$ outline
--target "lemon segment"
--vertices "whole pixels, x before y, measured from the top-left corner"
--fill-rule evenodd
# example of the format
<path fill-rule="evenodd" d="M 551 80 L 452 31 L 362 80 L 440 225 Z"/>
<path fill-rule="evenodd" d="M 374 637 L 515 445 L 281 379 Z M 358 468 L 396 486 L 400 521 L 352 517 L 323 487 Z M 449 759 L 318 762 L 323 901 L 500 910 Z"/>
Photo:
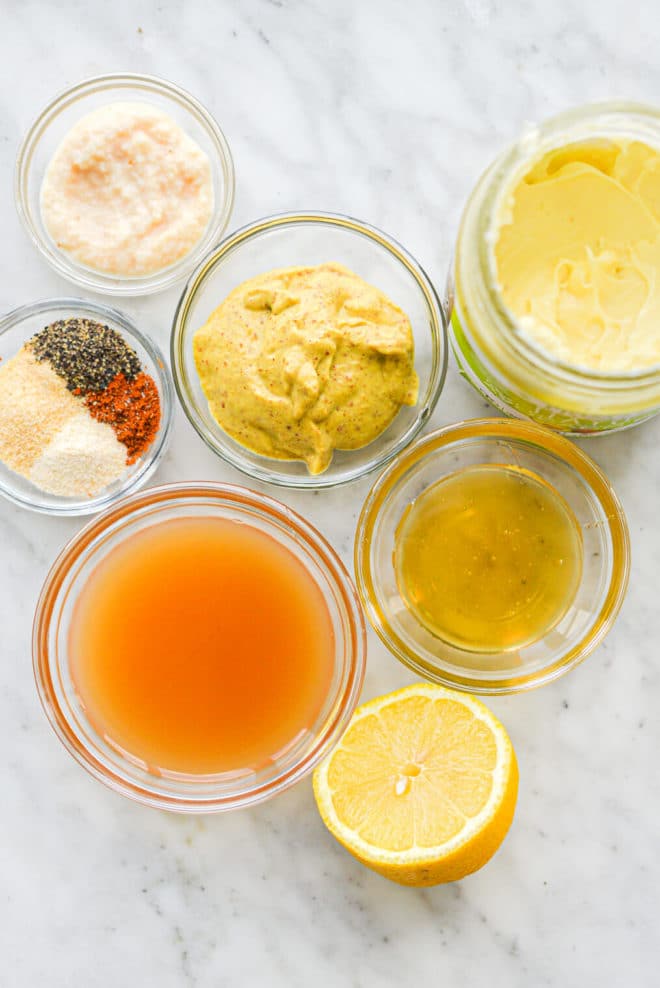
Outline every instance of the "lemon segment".
<path fill-rule="evenodd" d="M 514 751 L 504 727 L 482 702 L 476 698 L 431 684 L 417 684 L 371 701 L 358 708 L 340 743 L 314 773 L 314 793 L 323 822 L 342 845 L 367 866 L 402 884 L 422 886 L 457 880 L 482 867 L 498 849 L 513 820 L 518 784 L 518 770 Z"/>

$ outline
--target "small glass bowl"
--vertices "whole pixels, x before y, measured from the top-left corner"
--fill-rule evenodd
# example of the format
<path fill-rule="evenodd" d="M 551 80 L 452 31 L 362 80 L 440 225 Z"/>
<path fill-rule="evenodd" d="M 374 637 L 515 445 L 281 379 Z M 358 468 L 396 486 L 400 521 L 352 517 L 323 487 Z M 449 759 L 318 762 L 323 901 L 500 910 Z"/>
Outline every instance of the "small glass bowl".
<path fill-rule="evenodd" d="M 74 516 L 95 513 L 113 504 L 118 498 L 143 486 L 156 469 L 166 449 L 172 420 L 173 392 L 171 381 L 163 356 L 156 344 L 138 330 L 124 314 L 104 305 L 76 298 L 59 298 L 44 300 L 15 309 L 0 319 L 0 367 L 15 355 L 26 341 L 49 324 L 61 319 L 86 318 L 109 326 L 121 334 L 135 351 L 146 373 L 152 377 L 158 388 L 161 406 L 161 421 L 159 430 L 148 450 L 133 464 L 128 467 L 120 479 L 104 488 L 95 498 L 76 498 L 53 495 L 41 490 L 31 482 L 13 471 L 0 461 L 0 494 L 22 507 L 44 513 L 63 516 Z"/>
<path fill-rule="evenodd" d="M 34 244 L 55 270 L 70 281 L 90 290 L 118 296 L 146 295 L 164 290 L 188 274 L 223 233 L 231 216 L 234 194 L 234 167 L 228 144 L 222 130 L 208 111 L 190 94 L 168 81 L 141 74 L 109 74 L 85 80 L 59 94 L 43 109 L 26 134 L 17 155 L 14 184 L 18 214 Z M 41 215 L 40 198 L 42 181 L 53 154 L 70 129 L 85 115 L 106 104 L 125 101 L 147 103 L 168 114 L 206 153 L 210 161 L 214 193 L 213 213 L 204 235 L 191 251 L 174 264 L 153 273 L 132 277 L 108 274 L 85 266 L 56 246 L 46 228 Z"/>
<path fill-rule="evenodd" d="M 359 221 L 338 214 L 311 212 L 284 214 L 261 219 L 230 235 L 207 256 L 186 285 L 174 318 L 171 347 L 171 364 L 177 393 L 187 415 L 199 435 L 216 454 L 250 477 L 286 487 L 305 489 L 323 489 L 352 481 L 383 465 L 409 444 L 431 415 L 443 386 L 447 363 L 447 338 L 444 314 L 432 283 L 414 258 L 386 234 Z M 193 355 L 193 336 L 230 291 L 246 280 L 276 268 L 321 264 L 330 261 L 340 262 L 369 283 L 385 292 L 410 318 L 414 337 L 416 369 L 420 383 L 418 404 L 414 407 L 403 406 L 389 427 L 371 443 L 359 450 L 335 451 L 332 462 L 323 474 L 310 476 L 304 463 L 267 458 L 242 446 L 225 433 L 212 416 L 198 378 Z"/>
<path fill-rule="evenodd" d="M 355 568 L 359 593 L 371 623 L 384 643 L 401 661 L 426 679 L 462 690 L 483 694 L 516 693 L 550 682 L 581 662 L 605 637 L 618 614 L 626 592 L 630 565 L 629 535 L 623 509 L 603 472 L 585 453 L 567 439 L 538 424 L 514 420 L 484 419 L 468 421 L 439 430 L 420 440 L 380 476 L 364 504 L 358 524 L 355 543 Z M 576 596 L 564 617 L 539 640 L 518 650 L 485 654 L 458 648 L 431 634 L 408 609 L 399 592 L 393 561 L 396 528 L 407 505 L 438 480 L 460 469 L 480 464 L 499 464 L 527 468 L 551 484 L 564 497 L 580 526 L 583 539 L 583 570 Z"/>
<path fill-rule="evenodd" d="M 73 757 L 94 777 L 117 792 L 150 806 L 186 813 L 218 812 L 260 802 L 290 787 L 314 768 L 344 732 L 358 700 L 364 674 L 366 638 L 364 619 L 352 580 L 330 544 L 307 522 L 289 508 L 268 497 L 232 485 L 210 484 L 178 484 L 159 487 L 125 499 L 88 525 L 64 548 L 48 574 L 37 606 L 33 629 L 33 662 L 38 693 L 51 726 Z M 272 764 L 250 774 L 226 773 L 193 776 L 181 773 L 150 774 L 146 766 L 124 756 L 101 736 L 88 720 L 74 688 L 68 663 L 68 634 L 76 599 L 88 576 L 116 545 L 151 526 L 176 518 L 211 516 L 251 525 L 273 537 L 298 558 L 321 589 L 332 619 L 336 644 L 334 672 L 328 695 L 315 723 Z"/>

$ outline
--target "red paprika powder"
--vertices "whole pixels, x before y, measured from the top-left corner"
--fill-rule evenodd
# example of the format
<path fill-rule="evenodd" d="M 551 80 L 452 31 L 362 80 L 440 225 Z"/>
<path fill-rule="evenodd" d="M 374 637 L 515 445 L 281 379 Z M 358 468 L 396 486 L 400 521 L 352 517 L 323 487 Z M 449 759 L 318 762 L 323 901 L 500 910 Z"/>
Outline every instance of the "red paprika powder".
<path fill-rule="evenodd" d="M 84 400 L 93 417 L 112 426 L 118 438 L 127 448 L 127 464 L 133 464 L 152 443 L 159 429 L 161 417 L 161 407 L 158 389 L 153 379 L 142 371 L 129 381 L 123 373 L 118 373 L 102 391 L 88 392 L 84 395 Z"/>

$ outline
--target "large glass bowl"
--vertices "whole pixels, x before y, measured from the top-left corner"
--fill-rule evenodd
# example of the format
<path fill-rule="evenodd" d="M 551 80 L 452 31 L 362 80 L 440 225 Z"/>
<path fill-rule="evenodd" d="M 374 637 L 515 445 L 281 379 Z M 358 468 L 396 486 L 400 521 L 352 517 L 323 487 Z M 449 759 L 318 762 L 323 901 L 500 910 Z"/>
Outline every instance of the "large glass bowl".
<path fill-rule="evenodd" d="M 201 437 L 214 452 L 250 477 L 287 487 L 321 489 L 348 482 L 384 465 L 412 441 L 432 413 L 444 382 L 447 360 L 446 330 L 443 311 L 433 286 L 415 259 L 383 232 L 343 215 L 310 212 L 281 215 L 262 219 L 230 235 L 208 255 L 189 280 L 176 311 L 172 332 L 171 361 L 176 389 L 187 416 Z M 389 427 L 370 444 L 358 450 L 336 451 L 328 470 L 312 477 L 303 462 L 271 459 L 244 448 L 225 433 L 212 416 L 200 384 L 193 357 L 193 336 L 230 291 L 246 280 L 275 268 L 321 264 L 330 261 L 340 262 L 368 282 L 385 292 L 410 318 L 414 334 L 415 366 L 420 382 L 418 405 L 402 407 Z"/>
<path fill-rule="evenodd" d="M 471 420 L 439 430 L 420 440 L 379 477 L 363 506 L 355 539 L 355 566 L 358 589 L 369 619 L 383 642 L 404 663 L 422 677 L 455 688 L 482 694 L 516 693 L 552 681 L 582 661 L 605 637 L 619 612 L 627 587 L 630 564 L 629 534 L 622 507 L 603 472 L 580 448 L 547 428 L 528 422 L 500 419 Z M 582 575 L 575 597 L 562 619 L 539 640 L 518 649 L 499 653 L 481 653 L 453 646 L 428 631 L 407 607 L 399 591 L 393 560 L 396 528 L 407 506 L 431 485 L 462 468 L 484 464 L 498 464 L 525 468 L 547 481 L 567 501 L 580 528 L 583 545 Z"/>
<path fill-rule="evenodd" d="M 187 275 L 223 233 L 231 216 L 234 194 L 234 169 L 231 154 L 224 134 L 210 113 L 191 95 L 171 82 L 146 75 L 134 74 L 109 74 L 84 80 L 59 94 L 43 109 L 26 134 L 17 156 L 14 179 L 16 207 L 29 236 L 42 255 L 59 274 L 78 285 L 90 290 L 118 296 L 144 295 L 162 291 Z M 82 117 L 104 105 L 117 102 L 146 103 L 167 114 L 199 145 L 209 158 L 214 192 L 214 206 L 208 226 L 200 241 L 185 255 L 173 264 L 152 273 L 133 277 L 110 274 L 87 267 L 57 247 L 46 228 L 41 214 L 40 199 L 43 178 L 54 152 L 68 132 Z"/>
<path fill-rule="evenodd" d="M 187 813 L 217 812 L 257 803 L 286 789 L 312 770 L 344 732 L 359 697 L 365 666 L 365 623 L 352 581 L 334 550 L 310 524 L 289 508 L 272 499 L 235 486 L 215 484 L 178 484 L 159 487 L 125 499 L 87 526 L 64 548 L 48 574 L 37 606 L 33 630 L 33 662 L 38 693 L 50 723 L 67 750 L 94 777 L 117 792 L 147 805 Z M 147 528 L 174 518 L 213 517 L 249 524 L 277 540 L 298 558 L 322 592 L 332 621 L 335 643 L 333 676 L 323 705 L 315 722 L 282 753 L 280 757 L 254 772 L 195 775 L 163 772 L 156 776 L 145 765 L 125 755 L 100 735 L 88 718 L 74 687 L 69 667 L 68 635 L 76 600 L 90 572 L 120 543 Z"/>
<path fill-rule="evenodd" d="M 173 391 L 170 376 L 163 356 L 157 345 L 137 328 L 126 315 L 110 307 L 86 300 L 73 298 L 54 298 L 19 307 L 0 318 L 0 366 L 14 356 L 33 335 L 55 321 L 73 318 L 87 319 L 109 326 L 120 334 L 135 351 L 145 372 L 151 376 L 158 388 L 161 408 L 161 420 L 158 432 L 148 449 L 118 479 L 91 498 L 58 496 L 44 491 L 0 462 L 0 494 L 22 507 L 48 514 L 67 516 L 91 514 L 107 508 L 121 497 L 142 487 L 153 474 L 166 451 L 171 429 L 173 406 Z"/>

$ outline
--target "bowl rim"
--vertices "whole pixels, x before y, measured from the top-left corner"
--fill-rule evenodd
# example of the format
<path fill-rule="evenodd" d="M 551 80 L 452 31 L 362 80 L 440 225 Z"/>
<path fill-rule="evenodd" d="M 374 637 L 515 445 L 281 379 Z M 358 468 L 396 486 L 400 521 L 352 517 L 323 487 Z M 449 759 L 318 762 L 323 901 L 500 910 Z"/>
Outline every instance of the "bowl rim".
<path fill-rule="evenodd" d="M 307 210 L 272 214 L 255 220 L 232 232 L 206 254 L 185 285 L 173 317 L 170 347 L 170 360 L 175 390 L 185 414 L 199 436 L 216 455 L 251 479 L 290 489 L 305 490 L 319 490 L 341 486 L 363 477 L 387 464 L 413 441 L 431 416 L 443 389 L 448 363 L 448 335 L 446 315 L 435 286 L 422 266 L 399 242 L 378 228 L 343 213 Z M 360 235 L 384 248 L 411 274 L 425 299 L 430 316 L 433 356 L 426 403 L 418 405 L 415 420 L 402 436 L 387 450 L 367 463 L 348 471 L 339 478 L 332 475 L 331 469 L 320 475 L 289 475 L 278 471 L 276 459 L 261 457 L 265 466 L 255 465 L 227 446 L 221 445 L 202 420 L 195 403 L 189 396 L 184 368 L 184 337 L 190 309 L 207 277 L 223 259 L 245 243 L 275 229 L 316 223 L 346 230 Z"/>
<path fill-rule="evenodd" d="M 142 487 L 153 474 L 167 449 L 173 423 L 174 397 L 173 386 L 165 358 L 158 345 L 138 328 L 126 314 L 108 305 L 82 298 L 64 296 L 43 299 L 14 308 L 0 317 L 0 337 L 18 326 L 25 320 L 50 311 L 71 309 L 73 319 L 76 313 L 115 325 L 127 336 L 128 340 L 135 339 L 146 352 L 153 366 L 146 369 L 157 378 L 161 405 L 161 420 L 160 433 L 144 456 L 141 468 L 117 491 L 85 501 L 57 504 L 47 504 L 39 497 L 27 497 L 8 487 L 0 480 L 0 495 L 18 506 L 38 513 L 62 517 L 73 517 L 95 514 Z"/>
<path fill-rule="evenodd" d="M 112 790 L 145 805 L 183 813 L 212 813 L 254 805 L 290 787 L 310 772 L 335 744 L 346 728 L 359 699 L 366 667 L 366 622 L 352 578 L 333 546 L 314 526 L 295 510 L 269 496 L 238 485 L 206 481 L 162 485 L 124 498 L 103 514 L 94 519 L 72 537 L 57 555 L 46 576 L 36 605 L 32 629 L 32 657 L 34 678 L 41 705 L 52 728 L 64 747 L 89 774 Z M 212 498 L 223 504 L 237 505 L 249 514 L 258 513 L 284 525 L 322 565 L 342 601 L 350 632 L 344 639 L 348 678 L 339 696 L 337 708 L 302 757 L 273 779 L 237 795 L 197 796 L 159 793 L 104 766 L 75 735 L 58 701 L 53 685 L 53 677 L 56 664 L 49 655 L 48 636 L 52 620 L 59 621 L 61 604 L 57 601 L 67 576 L 91 545 L 89 560 L 104 547 L 111 530 L 162 505 L 188 503 L 192 498 Z"/>
<path fill-rule="evenodd" d="M 177 84 L 153 75 L 138 73 L 109 73 L 88 77 L 58 92 L 40 111 L 29 127 L 19 146 L 14 167 L 14 199 L 19 218 L 31 241 L 55 271 L 74 284 L 101 293 L 116 296 L 143 296 L 163 291 L 185 278 L 204 255 L 194 247 L 174 264 L 150 274 L 131 278 L 99 272 L 79 264 L 57 249 L 41 236 L 27 201 L 27 189 L 32 158 L 46 129 L 59 113 L 86 96 L 106 91 L 136 88 L 156 93 L 178 103 L 204 127 L 213 141 L 224 183 L 224 196 L 221 202 L 216 202 L 203 239 L 215 240 L 224 234 L 232 214 L 235 192 L 235 172 L 232 154 L 224 133 L 210 111 L 195 97 Z"/>
<path fill-rule="evenodd" d="M 354 544 L 354 567 L 359 597 L 371 625 L 381 640 L 397 659 L 427 681 L 434 681 L 451 688 L 482 695 L 502 695 L 523 692 L 553 681 L 583 661 L 602 641 L 610 630 L 623 604 L 629 580 L 631 560 L 629 531 L 623 507 L 607 476 L 590 456 L 563 435 L 531 421 L 495 417 L 470 419 L 438 429 L 420 439 L 395 461 L 377 478 L 362 507 L 357 525 Z M 550 453 L 577 471 L 586 482 L 592 494 L 605 509 L 612 543 L 612 568 L 605 598 L 596 620 L 580 641 L 541 670 L 523 675 L 489 679 L 472 677 L 468 670 L 460 676 L 444 668 L 441 659 L 431 668 L 403 641 L 380 613 L 370 559 L 371 542 L 377 519 L 395 485 L 422 457 L 467 439 L 500 438 L 520 440 Z"/>

